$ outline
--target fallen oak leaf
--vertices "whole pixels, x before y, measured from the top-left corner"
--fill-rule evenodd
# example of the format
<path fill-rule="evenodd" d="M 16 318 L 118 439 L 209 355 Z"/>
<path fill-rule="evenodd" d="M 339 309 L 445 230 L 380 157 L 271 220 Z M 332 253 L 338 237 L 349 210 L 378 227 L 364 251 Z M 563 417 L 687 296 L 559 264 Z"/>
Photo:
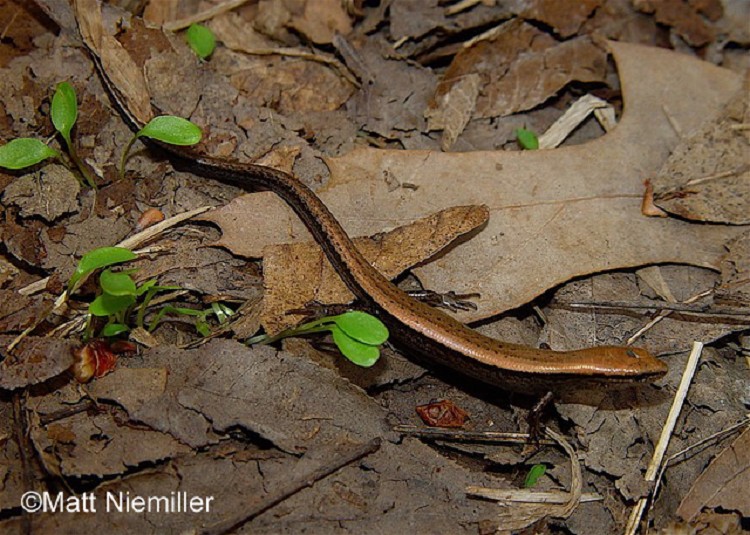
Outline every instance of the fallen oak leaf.
<path fill-rule="evenodd" d="M 689 132 L 715 113 L 742 85 L 739 75 L 693 58 L 657 48 L 610 42 L 620 74 L 626 111 L 617 127 L 605 136 L 585 144 L 544 151 L 450 153 L 364 149 L 326 160 L 332 177 L 317 193 L 352 236 L 371 235 L 453 205 L 490 204 L 490 220 L 480 233 L 442 253 L 439 259 L 415 269 L 425 287 L 440 292 L 481 293 L 477 310 L 458 314 L 463 321 L 477 321 L 523 304 L 564 281 L 595 272 L 669 262 L 717 267 L 725 251 L 722 244 L 740 232 L 739 228 L 691 225 L 678 220 L 641 217 L 642 180 L 656 173 L 679 140 L 664 110 L 666 94 L 671 118 Z M 268 244 L 312 238 L 290 209 L 272 195 L 244 197 L 239 226 L 243 233 L 243 250 L 258 256 Z"/>
<path fill-rule="evenodd" d="M 346 303 L 352 300 L 353 296 L 316 244 L 312 242 L 270 246 L 264 253 L 264 284 L 265 290 L 262 323 L 270 335 L 297 324 L 303 317 L 293 314 L 287 314 L 289 310 L 301 309 L 313 301 L 324 304 Z M 392 279 L 411 267 L 435 255 L 461 235 L 473 231 L 487 222 L 488 212 L 485 206 L 467 206 L 450 208 L 372 238 L 355 239 L 355 243 L 364 256 L 387 278 Z M 232 249 L 231 242 L 244 242 L 244 235 L 231 232 L 231 228 L 220 224 L 221 215 L 217 215 L 211 219 L 221 225 L 223 233 L 221 244 Z"/>
<path fill-rule="evenodd" d="M 750 429 L 746 429 L 736 440 L 719 454 L 694 482 L 690 490 L 680 504 L 676 512 L 683 519 L 688 522 L 692 521 L 704 508 L 720 508 L 724 510 L 735 510 L 745 517 L 750 516 L 750 495 L 747 491 L 747 482 L 750 475 Z"/>
<path fill-rule="evenodd" d="M 169 435 L 141 427 L 120 424 L 113 415 L 105 412 L 94 416 L 84 413 L 75 414 L 60 422 L 55 430 L 46 429 L 42 426 L 34 426 L 30 432 L 37 451 L 55 451 L 59 459 L 59 468 L 62 474 L 75 477 L 125 474 L 127 470 L 145 463 L 154 463 L 190 453 L 189 448 Z M 55 438 L 64 432 L 68 439 L 73 436 L 72 446 L 61 452 Z"/>
<path fill-rule="evenodd" d="M 0 389 L 13 390 L 40 383 L 57 376 L 68 370 L 73 363 L 72 349 L 73 343 L 66 340 L 38 337 L 28 337 L 16 347 L 12 354 L 6 354 L 5 348 L 14 340 L 16 336 L 0 336 L 0 355 L 3 359 L 0 363 Z"/>
<path fill-rule="evenodd" d="M 687 219 L 715 223 L 750 224 L 750 134 L 747 125 L 750 121 L 750 78 L 746 78 L 744 85 L 726 105 L 719 116 L 706 122 L 702 127 L 690 135 L 676 148 L 653 181 L 655 203 L 666 211 Z"/>
<path fill-rule="evenodd" d="M 535 107 L 546 100 L 572 81 L 599 82 L 604 80 L 606 65 L 606 51 L 595 44 L 586 36 L 559 43 L 545 33 L 518 19 L 514 19 L 501 26 L 497 34 L 486 40 L 481 40 L 457 54 L 444 74 L 442 83 L 438 85 L 431 109 L 442 105 L 443 95 L 451 92 L 454 85 L 463 83 L 463 79 L 471 75 L 481 76 L 480 93 L 476 100 L 475 118 L 503 116 Z"/>
<path fill-rule="evenodd" d="M 569 37 L 576 34 L 585 21 L 590 17 L 593 11 L 601 6 L 603 0 L 543 0 L 521 4 L 526 7 L 519 13 L 520 17 L 538 21 L 550 26 L 562 37 Z"/>

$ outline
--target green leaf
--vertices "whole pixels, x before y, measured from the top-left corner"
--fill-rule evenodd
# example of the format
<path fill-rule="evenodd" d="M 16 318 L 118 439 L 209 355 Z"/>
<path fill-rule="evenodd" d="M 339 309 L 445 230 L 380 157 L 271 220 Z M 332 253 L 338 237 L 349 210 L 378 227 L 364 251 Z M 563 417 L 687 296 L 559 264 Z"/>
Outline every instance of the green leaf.
<path fill-rule="evenodd" d="M 72 291 L 79 281 L 97 269 L 136 259 L 138 256 L 128 249 L 120 247 L 102 247 L 88 252 L 81 258 L 75 271 L 68 283 L 68 290 Z"/>
<path fill-rule="evenodd" d="M 222 324 L 229 320 L 230 317 L 234 314 L 234 310 L 222 303 L 218 302 L 211 303 L 211 308 L 215 315 L 219 323 Z"/>
<path fill-rule="evenodd" d="M 517 138 L 518 142 L 523 149 L 528 150 L 535 150 L 539 148 L 539 142 L 536 134 L 532 131 L 522 128 L 515 131 Z"/>
<path fill-rule="evenodd" d="M 376 363 L 379 358 L 380 354 L 379 348 L 375 345 L 364 344 L 347 335 L 346 333 L 336 326 L 332 326 L 331 331 L 333 335 L 333 340 L 343 355 L 351 361 L 356 364 L 363 367 L 370 367 Z"/>
<path fill-rule="evenodd" d="M 202 320 L 197 320 L 195 324 L 196 331 L 203 337 L 208 337 L 211 333 L 211 329 L 208 323 Z"/>
<path fill-rule="evenodd" d="M 543 464 L 535 464 L 530 470 L 526 477 L 524 484 L 524 488 L 529 488 L 534 487 L 537 483 L 540 477 L 544 475 L 546 471 L 546 466 Z"/>
<path fill-rule="evenodd" d="M 75 90 L 71 84 L 67 82 L 62 82 L 57 85 L 57 88 L 52 100 L 51 109 L 51 118 L 55 127 L 61 134 L 70 146 L 70 135 L 72 128 L 76 121 L 77 117 L 77 102 Z"/>
<path fill-rule="evenodd" d="M 130 328 L 126 325 L 118 323 L 111 323 L 104 326 L 100 333 L 100 336 L 108 337 L 112 337 L 117 336 L 121 334 L 130 330 Z"/>
<path fill-rule="evenodd" d="M 108 269 L 103 271 L 100 276 L 100 286 L 105 293 L 115 296 L 133 296 L 137 295 L 136 284 L 128 273 L 118 272 L 113 272 Z"/>
<path fill-rule="evenodd" d="M 137 293 L 136 291 L 137 296 L 141 296 L 157 284 L 157 279 L 150 279 L 146 281 L 144 281 L 137 289 Z"/>
<path fill-rule="evenodd" d="M 196 144 L 202 139 L 202 131 L 198 126 L 184 118 L 172 116 L 158 116 L 153 119 L 136 134 L 139 137 L 145 136 L 156 140 L 175 145 L 187 146 Z"/>
<path fill-rule="evenodd" d="M 39 140 L 32 138 L 17 138 L 0 147 L 0 167 L 16 170 L 34 165 L 48 158 L 56 157 L 60 158 L 60 153 L 54 149 L 51 148 Z"/>
<path fill-rule="evenodd" d="M 151 291 L 155 294 L 159 292 L 180 290 L 184 289 L 180 286 L 156 286 L 157 279 L 151 279 L 144 282 L 137 288 L 137 295 L 140 296 L 150 291 Z"/>
<path fill-rule="evenodd" d="M 199 57 L 204 60 L 212 54 L 216 46 L 215 36 L 211 30 L 205 26 L 198 24 L 193 24 L 187 29 L 186 36 L 188 44 Z"/>
<path fill-rule="evenodd" d="M 115 296 L 107 293 L 103 293 L 96 298 L 89 306 L 89 313 L 93 315 L 93 316 L 104 317 L 110 316 L 126 309 L 135 302 L 135 297 L 131 295 Z"/>
<path fill-rule="evenodd" d="M 350 337 L 362 343 L 370 345 L 378 345 L 382 344 L 388 339 L 389 333 L 385 325 L 377 318 L 364 312 L 358 311 L 350 311 L 338 316 L 331 318 L 340 329 Z"/>
<path fill-rule="evenodd" d="M 209 311 L 202 310 L 183 307 L 174 307 L 170 306 L 164 308 L 168 308 L 170 312 L 183 315 L 201 317 L 205 317 Z"/>

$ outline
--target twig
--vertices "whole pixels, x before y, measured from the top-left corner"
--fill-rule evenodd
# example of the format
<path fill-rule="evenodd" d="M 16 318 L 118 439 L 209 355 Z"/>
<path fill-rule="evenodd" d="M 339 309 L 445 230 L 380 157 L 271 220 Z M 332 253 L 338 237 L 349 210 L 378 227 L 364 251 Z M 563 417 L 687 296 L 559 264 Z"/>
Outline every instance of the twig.
<path fill-rule="evenodd" d="M 446 8 L 445 13 L 446 15 L 450 16 L 454 15 L 471 8 L 478 4 L 482 2 L 482 0 L 462 0 L 450 7 Z"/>
<path fill-rule="evenodd" d="M 467 486 L 466 493 L 473 495 L 508 503 L 550 504 L 550 511 L 546 514 L 559 518 L 567 518 L 581 501 L 582 493 L 582 474 L 580 462 L 574 448 L 560 435 L 549 429 L 545 429 L 545 433 L 564 449 L 570 459 L 571 467 L 571 488 L 569 492 L 544 492 L 524 490 L 511 491 L 473 486 Z"/>
<path fill-rule="evenodd" d="M 325 464 L 321 465 L 302 476 L 283 485 L 278 489 L 270 493 L 259 503 L 246 509 L 240 515 L 198 530 L 194 533 L 202 535 L 222 535 L 239 527 L 300 491 L 311 486 L 318 481 L 346 466 L 378 450 L 382 441 L 378 437 L 364 444 L 359 444 L 338 455 L 331 453 L 332 460 Z"/>
<path fill-rule="evenodd" d="M 394 431 L 406 435 L 435 440 L 445 440 L 467 442 L 500 443 L 528 444 L 530 438 L 530 434 L 520 433 L 486 432 L 441 429 L 437 428 L 425 428 L 403 425 L 398 425 L 393 427 Z M 539 444 L 549 445 L 553 445 L 557 442 L 547 439 L 542 439 Z"/>
<path fill-rule="evenodd" d="M 80 403 L 66 408 L 43 415 L 40 415 L 39 419 L 39 423 L 41 426 L 45 426 L 51 423 L 68 418 L 74 415 L 91 410 L 96 408 L 96 404 L 90 400 L 85 400 Z"/>
<path fill-rule="evenodd" d="M 633 344 L 640 336 L 649 330 L 663 319 L 671 314 L 672 310 L 661 310 L 658 316 L 653 319 L 640 329 L 627 340 L 626 344 L 629 345 Z M 684 301 L 683 304 L 689 304 L 694 302 L 713 293 L 713 289 L 709 289 L 695 295 Z"/>
<path fill-rule="evenodd" d="M 729 436 L 742 428 L 750 426 L 750 418 L 746 417 L 745 419 L 727 428 L 713 434 L 671 455 L 663 462 L 657 478 L 653 493 L 655 496 L 658 492 L 663 474 L 667 468 L 671 465 L 674 460 L 684 456 L 688 453 L 705 445 L 709 445 Z"/>
<path fill-rule="evenodd" d="M 654 482 L 660 467 L 680 413 L 702 352 L 703 346 L 702 342 L 694 342 L 693 347 L 687 362 L 681 381 L 675 396 L 667 418 L 645 476 L 646 481 Z M 625 535 L 634 535 L 639 525 L 649 499 L 650 495 L 640 499 L 631 512 L 625 531 Z"/>
<path fill-rule="evenodd" d="M 731 170 L 689 180 L 689 181 L 684 184 L 684 186 L 691 186 L 714 180 L 735 176 L 745 172 L 748 168 L 748 166 L 742 166 L 732 170 Z"/>
<path fill-rule="evenodd" d="M 539 149 L 551 149 L 558 146 L 577 128 L 597 109 L 612 107 L 607 102 L 590 94 L 586 94 L 573 103 L 565 112 L 562 116 L 557 119 L 539 138 Z"/>
<path fill-rule="evenodd" d="M 694 314 L 698 315 L 721 316 L 746 316 L 750 315 L 750 310 L 746 308 L 736 307 L 715 307 L 708 305 L 694 305 L 686 302 L 680 303 L 670 303 L 653 301 L 649 303 L 636 303 L 625 301 L 577 301 L 575 302 L 555 302 L 550 304 L 550 308 L 556 308 L 587 309 L 591 308 L 600 309 L 639 309 L 651 310 L 655 309 Z"/>

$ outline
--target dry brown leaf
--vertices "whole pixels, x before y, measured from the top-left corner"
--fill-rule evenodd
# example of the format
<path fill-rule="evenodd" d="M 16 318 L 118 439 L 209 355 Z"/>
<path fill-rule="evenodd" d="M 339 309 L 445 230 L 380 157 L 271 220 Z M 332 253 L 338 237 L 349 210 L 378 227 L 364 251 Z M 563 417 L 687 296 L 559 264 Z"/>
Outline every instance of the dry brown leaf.
<path fill-rule="evenodd" d="M 460 314 L 465 321 L 482 319 L 525 303 L 549 289 L 571 278 L 604 270 L 668 262 L 717 267 L 724 252 L 722 244 L 742 230 L 738 228 L 694 225 L 671 219 L 644 218 L 640 213 L 644 179 L 658 170 L 679 140 L 663 110 L 664 98 L 669 98 L 670 117 L 690 132 L 715 113 L 739 89 L 741 81 L 736 74 L 689 57 L 661 49 L 621 43 L 611 43 L 622 81 L 626 111 L 616 129 L 593 142 L 546 151 L 446 153 L 368 149 L 358 150 L 341 157 L 326 159 L 333 175 L 319 195 L 351 235 L 370 235 L 455 205 L 489 204 L 490 222 L 479 234 L 440 255 L 440 259 L 415 269 L 425 286 L 435 291 L 478 292 L 482 295 L 477 312 Z M 267 244 L 289 241 L 287 236 L 277 238 L 279 227 L 301 235 L 296 218 L 285 220 L 280 215 L 288 211 L 279 200 L 262 196 L 244 208 L 241 215 L 246 249 L 259 254 Z"/>
<path fill-rule="evenodd" d="M 748 76 L 743 87 L 737 92 L 718 117 L 709 121 L 694 133 L 686 138 L 673 152 L 653 182 L 654 186 L 654 200 L 659 207 L 686 219 L 717 223 L 750 224 L 750 128 L 750 76 Z"/>
<path fill-rule="evenodd" d="M 62 236 L 53 229 L 45 229 L 42 234 L 42 238 L 47 254 L 43 263 L 45 268 L 59 270 L 58 274 L 61 280 L 66 280 L 72 275 L 79 258 L 92 249 L 111 245 L 117 243 L 132 231 L 130 223 L 124 218 L 101 218 L 90 216 L 78 222 L 70 222 L 62 228 L 66 232 Z"/>
<path fill-rule="evenodd" d="M 703 46 L 714 38 L 714 31 L 700 16 L 697 9 L 684 0 L 634 0 L 633 4 L 636 9 L 648 13 L 653 13 L 657 22 L 671 27 L 692 46 Z"/>
<path fill-rule="evenodd" d="M 488 40 L 483 40 L 458 53 L 445 73 L 436 93 L 434 102 L 440 102 L 442 95 L 450 91 L 453 85 L 470 74 L 478 74 L 482 77 L 481 92 L 477 100 L 475 116 L 484 118 L 507 115 L 535 107 L 556 93 L 571 81 L 594 82 L 603 80 L 606 68 L 606 52 L 594 44 L 587 36 L 559 43 L 545 33 L 518 19 L 513 19 L 502 26 L 498 33 Z"/>
<path fill-rule="evenodd" d="M 1 288 L 18 276 L 20 272 L 15 266 L 4 258 L 0 258 L 0 288 Z M 3 301 L 0 299 L 0 318 L 4 317 L 7 304 L 3 305 Z M 0 329 L 4 331 L 5 329 Z"/>
<path fill-rule="evenodd" d="M 444 129 L 441 141 L 441 148 L 445 151 L 449 150 L 458 137 L 463 131 L 473 114 L 480 88 L 480 78 L 478 74 L 468 74 L 452 85 L 450 91 L 441 95 L 438 108 L 429 108 L 426 113 L 429 130 Z"/>
<path fill-rule="evenodd" d="M 218 437 L 213 432 L 221 433 L 238 426 L 259 434 L 286 452 L 300 452 L 315 444 L 349 438 L 354 441 L 390 434 L 384 426 L 382 409 L 361 390 L 336 377 L 334 372 L 263 346 L 250 349 L 236 342 L 215 339 L 198 350 L 184 351 L 165 346 L 146 351 L 141 357 L 143 364 L 154 370 L 168 369 L 166 389 L 161 396 L 142 399 L 128 391 L 139 388 L 138 384 L 118 380 L 120 369 L 110 375 L 105 388 L 101 392 L 96 381 L 91 386 L 92 395 L 118 401 L 133 419 L 170 434 L 181 442 L 197 447 L 216 442 Z M 158 395 L 158 387 L 149 390 Z M 133 378 L 138 375 L 130 374 L 122 377 Z"/>
<path fill-rule="evenodd" d="M 310 238 L 304 243 L 287 244 L 270 247 L 264 251 L 264 277 L 265 295 L 262 322 L 268 332 L 275 333 L 304 319 L 297 315 L 289 315 L 286 311 L 303 308 L 313 301 L 325 304 L 350 302 L 353 297 L 329 262 L 325 260 L 322 251 Z M 479 227 L 487 221 L 488 211 L 483 205 L 451 208 L 375 237 L 355 239 L 355 243 L 364 256 L 387 278 L 392 279 L 410 267 L 435 255 L 458 237 Z M 222 227 L 223 234 L 221 244 L 237 253 L 237 246 L 244 243 L 245 237 L 222 223 L 223 216 L 219 214 L 211 219 Z"/>
<path fill-rule="evenodd" d="M 398 0 L 390 4 L 390 33 L 397 42 L 407 38 L 417 38 L 433 31 L 437 28 L 446 26 L 447 22 L 444 7 L 440 6 L 438 0 Z"/>
<path fill-rule="evenodd" d="M 152 403 L 165 393 L 168 377 L 168 369 L 164 367 L 156 368 L 129 368 L 121 367 L 110 374 L 96 380 L 87 387 L 90 394 L 97 399 L 105 399 L 113 401 L 126 408 L 137 408 L 148 403 Z"/>
<path fill-rule="evenodd" d="M 676 512 L 683 519 L 690 522 L 705 508 L 715 509 L 720 508 L 726 511 L 737 511 L 744 517 L 750 516 L 750 493 L 748 493 L 748 481 L 750 481 L 750 429 L 746 429 L 731 445 L 721 452 L 701 474 L 693 484 L 691 490 L 683 499 Z"/>
<path fill-rule="evenodd" d="M 37 296 L 31 297 L 20 294 L 13 290 L 0 289 L 0 332 L 18 332 L 23 330 L 31 325 L 52 307 L 52 298 L 49 296 Z"/>
<path fill-rule="evenodd" d="M 69 369 L 73 362 L 72 349 L 74 344 L 68 340 L 34 337 L 28 337 L 14 349 L 13 354 L 7 355 L 6 347 L 14 340 L 15 336 L 0 336 L 0 354 L 3 358 L 0 364 L 0 389 L 11 390 L 36 384 L 57 376 Z"/>
<path fill-rule="evenodd" d="M 190 533 L 199 522 L 203 527 L 237 517 L 261 504 L 271 504 L 269 493 L 292 482 L 308 480 L 313 469 L 334 464 L 349 447 L 347 440 L 310 449 L 303 455 L 290 455 L 254 445 L 249 441 L 226 437 L 221 445 L 179 455 L 168 462 L 139 468 L 102 482 L 87 491 L 97 509 L 97 514 L 38 513 L 34 515 L 34 530 L 43 533 L 113 533 L 113 515 L 117 516 L 116 533 Z M 374 520 L 383 533 L 400 533 L 407 518 L 428 533 L 465 533 L 467 526 L 475 527 L 478 518 L 494 518 L 496 505 L 467 498 L 464 492 L 465 485 L 490 485 L 489 478 L 461 466 L 419 441 L 407 439 L 397 444 L 383 442 L 380 450 L 359 462 L 348 464 L 329 477 L 321 479 L 313 486 L 290 496 L 267 513 L 252 520 L 252 524 L 239 530 L 261 533 L 298 532 L 300 526 L 312 533 L 328 533 L 332 524 L 339 524 L 345 517 L 347 530 L 353 533 L 371 533 Z M 131 499 L 186 497 L 210 504 L 210 510 L 165 512 L 163 507 L 145 507 L 143 511 L 120 514 L 106 508 L 108 497 L 118 498 L 121 493 Z M 25 489 L 19 471 L 10 471 L 4 480 L 5 486 L 0 498 L 8 509 L 16 508 Z M 2 533 L 21 533 L 20 515 L 6 514 L 0 525 Z M 71 448 L 66 442 L 58 442 L 48 455 L 66 456 Z M 57 424 L 53 424 L 60 432 L 57 436 L 66 441 L 71 435 Z M 269 404 L 285 403 L 289 400 L 270 399 Z M 309 508 L 311 503 L 326 506 Z M 9 440 L 5 444 L 13 446 L 16 442 Z"/>
<path fill-rule="evenodd" d="M 148 2 L 143 11 L 143 19 L 145 23 L 155 26 L 160 26 L 167 22 L 177 19 L 178 14 L 179 0 L 160 0 Z"/>
<path fill-rule="evenodd" d="M 734 306 L 743 307 L 750 306 L 750 232 L 745 232 L 726 245 L 728 252 L 721 262 L 721 283 L 717 289 L 716 296 L 716 301 Z"/>
<path fill-rule="evenodd" d="M 361 64 L 360 70 L 367 73 L 372 81 L 354 94 L 347 104 L 349 119 L 355 122 L 361 130 L 372 132 L 389 139 L 402 139 L 405 132 L 424 130 L 425 124 L 424 113 L 435 90 L 436 76 L 432 69 L 393 58 L 391 45 L 383 39 L 355 40 L 351 43 L 357 54 Z"/>
<path fill-rule="evenodd" d="M 97 0 L 75 0 L 75 9 L 81 35 L 85 43 L 99 57 L 103 67 L 124 98 L 130 110 L 144 125 L 153 117 L 148 87 L 143 73 L 117 39 L 103 31 L 102 23 L 101 6 Z"/>
<path fill-rule="evenodd" d="M 169 435 L 132 426 L 118 424 L 110 414 L 105 413 L 92 416 L 85 413 L 78 413 L 46 429 L 39 427 L 32 428 L 32 438 L 38 451 L 54 451 L 59 459 L 59 468 L 63 475 L 79 477 L 94 475 L 98 476 L 120 474 L 131 468 L 146 462 L 154 463 L 189 452 L 189 448 L 181 444 Z M 66 447 L 59 443 L 59 437 L 63 437 Z"/>
<path fill-rule="evenodd" d="M 251 26 L 238 14 L 234 12 L 227 12 L 209 21 L 208 26 L 214 33 L 217 39 L 221 41 L 223 46 L 231 50 L 243 52 L 248 52 L 259 49 L 263 49 L 276 48 L 278 44 L 262 34 L 258 32 Z"/>
<path fill-rule="evenodd" d="M 644 270 L 640 269 L 637 276 L 626 273 L 604 273 L 589 277 L 584 280 L 569 282 L 552 294 L 556 305 L 545 312 L 546 320 L 542 340 L 557 349 L 570 349 L 589 345 L 626 344 L 630 338 L 645 325 L 644 315 L 659 310 L 660 300 L 643 279 Z M 676 348 L 686 347 L 685 340 L 701 340 L 708 344 L 729 334 L 743 329 L 742 321 L 724 316 L 714 317 L 673 312 L 660 320 L 637 339 L 636 345 L 644 345 L 657 354 L 674 352 Z M 668 266 L 658 267 L 668 285 L 668 289 L 676 294 L 676 301 L 681 302 L 716 285 L 718 276 L 714 271 L 688 266 Z M 593 302 L 615 305 L 607 308 L 570 308 L 562 303 Z M 650 305 L 651 308 L 629 309 L 628 305 Z M 617 303 L 625 303 L 621 309 Z M 711 304 L 703 300 L 700 304 Z M 644 300 L 644 294 L 650 297 Z"/>
<path fill-rule="evenodd" d="M 78 196 L 80 185 L 71 171 L 61 165 L 51 164 L 33 173 L 24 174 L 6 187 L 3 194 L 3 202 L 19 206 L 21 217 L 29 217 L 37 214 L 46 221 L 51 222 L 64 214 L 76 211 L 79 207 Z"/>
<path fill-rule="evenodd" d="M 329 111 L 336 110 L 345 103 L 354 90 L 353 86 L 328 65 L 313 61 L 287 61 L 281 56 L 250 56 L 227 51 L 227 57 L 222 57 L 223 64 L 216 67 L 219 73 L 228 74 L 231 84 L 256 106 L 268 106 L 286 115 L 292 115 L 300 111 Z"/>
<path fill-rule="evenodd" d="M 341 1 L 337 0 L 307 0 L 302 8 L 302 14 L 293 13 L 288 26 L 295 29 L 316 44 L 331 44 L 335 33 L 345 35 L 351 32 L 352 28 L 351 21 Z"/>
<path fill-rule="evenodd" d="M 575 34 L 594 10 L 601 6 L 603 0 L 536 0 L 531 2 L 523 2 L 529 6 L 518 14 L 522 17 L 542 22 L 550 26 L 562 37 L 569 37 Z"/>

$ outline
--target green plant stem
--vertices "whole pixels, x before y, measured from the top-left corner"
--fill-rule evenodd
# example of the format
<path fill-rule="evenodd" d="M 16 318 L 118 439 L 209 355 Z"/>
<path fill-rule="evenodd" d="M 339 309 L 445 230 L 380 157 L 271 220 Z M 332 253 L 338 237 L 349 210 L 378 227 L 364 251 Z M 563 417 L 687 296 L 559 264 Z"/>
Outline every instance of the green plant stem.
<path fill-rule="evenodd" d="M 67 146 L 69 155 L 71 159 L 79 170 L 90 187 L 95 190 L 98 188 L 93 178 L 85 165 L 82 161 L 78 156 L 74 146 L 69 138 L 64 138 Z"/>
<path fill-rule="evenodd" d="M 250 338 L 245 342 L 249 345 L 257 344 L 266 345 L 287 337 L 305 335 L 319 332 L 330 331 L 332 323 L 330 318 L 327 317 L 298 327 L 284 330 L 273 336 L 264 335 L 260 335 Z"/>
<path fill-rule="evenodd" d="M 131 148 L 138 138 L 137 134 L 130 139 L 125 148 L 122 155 L 120 164 L 119 175 L 122 181 L 125 177 L 125 164 Z"/>

